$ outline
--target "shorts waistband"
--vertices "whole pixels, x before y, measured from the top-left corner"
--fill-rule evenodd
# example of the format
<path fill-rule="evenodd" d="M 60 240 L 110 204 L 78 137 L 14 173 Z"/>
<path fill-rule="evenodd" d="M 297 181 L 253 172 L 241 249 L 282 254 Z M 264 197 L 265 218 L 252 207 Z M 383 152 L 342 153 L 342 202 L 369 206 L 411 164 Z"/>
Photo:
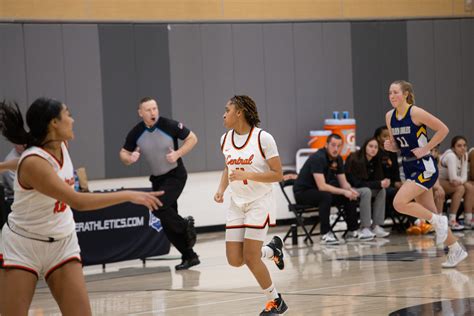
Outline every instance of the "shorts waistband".
<path fill-rule="evenodd" d="M 12 228 L 11 224 L 10 224 L 7 219 L 7 225 L 10 230 L 14 233 L 22 237 L 38 241 L 47 242 L 52 243 L 50 242 L 55 242 L 59 241 L 68 237 L 69 236 L 66 236 L 59 238 L 50 237 L 33 234 L 23 230 L 23 229 L 16 227 Z"/>
<path fill-rule="evenodd" d="M 410 162 L 418 160 L 419 159 L 415 156 L 411 156 L 413 157 L 402 157 L 402 161 L 405 162 Z"/>

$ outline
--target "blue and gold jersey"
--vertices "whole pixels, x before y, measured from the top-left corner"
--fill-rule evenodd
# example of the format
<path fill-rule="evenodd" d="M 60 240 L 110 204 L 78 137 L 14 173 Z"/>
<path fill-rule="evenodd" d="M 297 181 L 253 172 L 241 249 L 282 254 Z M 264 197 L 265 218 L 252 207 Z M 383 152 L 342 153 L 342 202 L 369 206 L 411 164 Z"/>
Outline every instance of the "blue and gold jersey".
<path fill-rule="evenodd" d="M 396 110 L 393 111 L 390 124 L 393 137 L 397 142 L 403 158 L 402 164 L 405 175 L 406 181 L 413 181 L 418 185 L 427 190 L 434 186 L 438 177 L 438 172 L 437 167 L 432 156 L 430 155 L 417 159 L 412 152 L 413 149 L 427 145 L 428 141 L 426 126 L 423 124 L 419 126 L 414 123 L 411 117 L 411 111 L 413 106 L 409 106 L 401 119 L 398 119 Z"/>
<path fill-rule="evenodd" d="M 402 118 L 398 119 L 396 110 L 393 111 L 390 124 L 393 137 L 396 140 L 401 152 L 401 157 L 414 157 L 412 150 L 419 147 L 423 147 L 427 144 L 429 140 L 427 134 L 426 126 L 423 124 L 419 126 L 414 123 L 411 117 L 411 111 L 413 106 L 411 104 L 407 109 Z"/>

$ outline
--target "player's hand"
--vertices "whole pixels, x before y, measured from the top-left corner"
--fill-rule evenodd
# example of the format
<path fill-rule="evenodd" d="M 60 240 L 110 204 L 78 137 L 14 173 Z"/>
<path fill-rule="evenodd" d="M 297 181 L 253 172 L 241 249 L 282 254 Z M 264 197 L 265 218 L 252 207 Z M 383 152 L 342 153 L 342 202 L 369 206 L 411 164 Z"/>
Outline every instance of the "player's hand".
<path fill-rule="evenodd" d="M 174 148 L 169 147 L 169 152 L 166 156 L 167 161 L 170 163 L 175 163 L 180 157 L 178 152 L 173 149 Z"/>
<path fill-rule="evenodd" d="M 134 203 L 135 204 L 146 206 L 150 211 L 156 210 L 160 207 L 164 205 L 162 203 L 158 198 L 158 197 L 163 195 L 164 191 L 145 192 L 139 191 L 129 191 L 131 194 L 130 202 Z"/>
<path fill-rule="evenodd" d="M 224 201 L 224 194 L 220 192 L 216 192 L 214 196 L 214 201 L 218 203 L 223 203 Z"/>
<path fill-rule="evenodd" d="M 430 151 L 425 148 L 427 147 L 418 147 L 413 149 L 412 152 L 416 157 L 416 158 L 420 159 L 420 158 L 424 157 L 430 153 Z"/>
<path fill-rule="evenodd" d="M 232 170 L 229 175 L 229 180 L 232 181 L 242 181 L 247 179 L 247 174 L 246 172 L 242 170 L 236 169 L 237 170 Z"/>
<path fill-rule="evenodd" d="M 396 152 L 398 151 L 398 147 L 394 140 L 392 139 L 388 139 L 384 141 L 384 149 L 387 151 Z"/>
<path fill-rule="evenodd" d="M 131 154 L 130 159 L 130 163 L 134 163 L 139 160 L 140 154 L 140 149 L 138 146 Z"/>

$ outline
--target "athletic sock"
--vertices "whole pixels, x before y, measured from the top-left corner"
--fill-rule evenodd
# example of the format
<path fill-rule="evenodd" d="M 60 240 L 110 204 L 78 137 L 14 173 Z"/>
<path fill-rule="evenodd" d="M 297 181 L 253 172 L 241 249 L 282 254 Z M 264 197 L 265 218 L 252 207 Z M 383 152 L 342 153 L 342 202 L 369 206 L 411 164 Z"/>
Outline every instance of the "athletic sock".
<path fill-rule="evenodd" d="M 454 214 L 450 213 L 449 216 L 449 221 L 452 222 L 456 222 L 456 214 Z"/>
<path fill-rule="evenodd" d="M 270 287 L 266 289 L 263 290 L 263 291 L 266 296 L 268 301 L 269 301 L 279 298 L 278 293 L 275 286 L 274 287 L 273 282 Z"/>

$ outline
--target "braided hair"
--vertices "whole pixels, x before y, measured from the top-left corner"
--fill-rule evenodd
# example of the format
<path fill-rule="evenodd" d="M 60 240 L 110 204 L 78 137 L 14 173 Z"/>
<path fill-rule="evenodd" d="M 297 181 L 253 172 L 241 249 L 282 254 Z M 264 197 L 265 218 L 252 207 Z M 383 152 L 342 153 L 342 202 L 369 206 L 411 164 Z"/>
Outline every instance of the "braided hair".
<path fill-rule="evenodd" d="M 231 103 L 239 110 L 243 111 L 244 113 L 245 118 L 249 125 L 258 127 L 260 121 L 255 101 L 253 99 L 246 95 L 234 95 L 230 100 Z"/>

